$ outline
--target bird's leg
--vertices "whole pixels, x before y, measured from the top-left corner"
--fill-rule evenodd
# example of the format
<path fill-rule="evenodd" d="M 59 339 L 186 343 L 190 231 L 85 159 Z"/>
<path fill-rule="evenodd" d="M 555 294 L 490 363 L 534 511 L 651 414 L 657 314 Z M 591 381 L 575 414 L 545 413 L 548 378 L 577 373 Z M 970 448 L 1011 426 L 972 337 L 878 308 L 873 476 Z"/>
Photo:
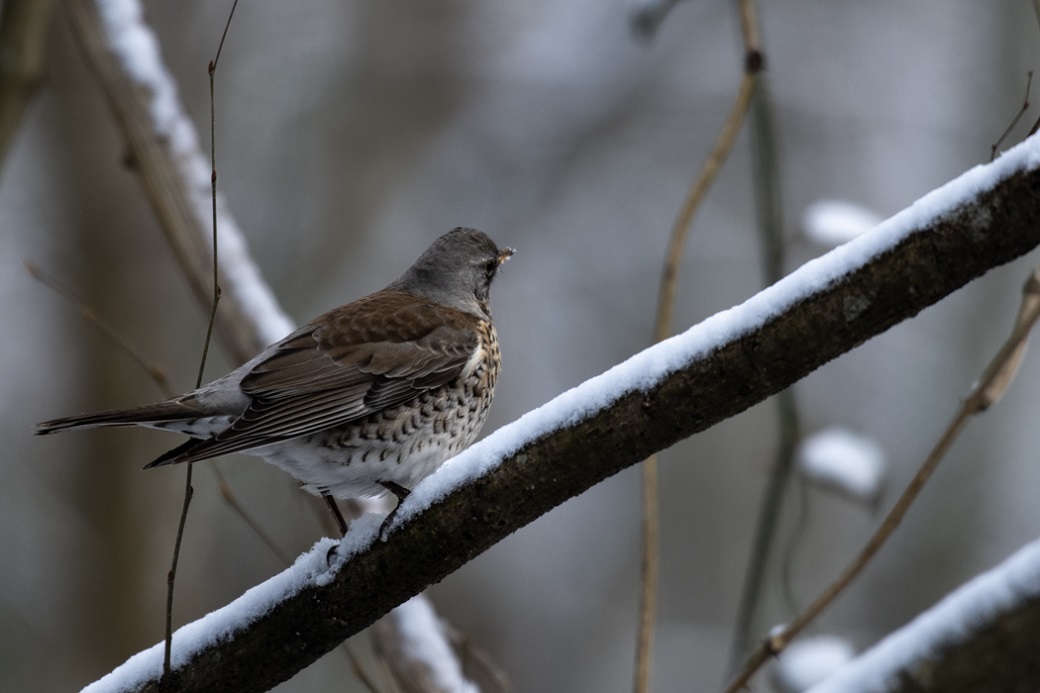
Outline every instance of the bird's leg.
<path fill-rule="evenodd" d="M 398 503 L 389 513 L 381 525 L 379 534 L 381 541 L 386 541 L 388 537 L 388 529 L 400 506 L 404 499 L 410 494 L 410 490 L 392 481 L 380 481 L 379 484 L 397 498 Z"/>
<path fill-rule="evenodd" d="M 321 496 L 328 506 L 339 528 L 341 535 L 345 535 L 347 531 L 347 525 L 333 497 L 326 491 L 322 491 Z"/>

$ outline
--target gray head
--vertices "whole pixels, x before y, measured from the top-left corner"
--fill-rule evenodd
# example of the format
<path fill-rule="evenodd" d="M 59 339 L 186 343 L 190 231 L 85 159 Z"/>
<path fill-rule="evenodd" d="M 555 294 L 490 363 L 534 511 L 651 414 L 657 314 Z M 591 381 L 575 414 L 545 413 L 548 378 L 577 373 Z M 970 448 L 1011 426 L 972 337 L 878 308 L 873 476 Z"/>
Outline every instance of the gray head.
<path fill-rule="evenodd" d="M 389 285 L 386 289 L 412 293 L 475 315 L 490 317 L 488 302 L 490 285 L 498 269 L 514 252 L 511 248 L 500 249 L 485 233 L 474 229 L 457 228 L 438 238 L 401 277 Z"/>

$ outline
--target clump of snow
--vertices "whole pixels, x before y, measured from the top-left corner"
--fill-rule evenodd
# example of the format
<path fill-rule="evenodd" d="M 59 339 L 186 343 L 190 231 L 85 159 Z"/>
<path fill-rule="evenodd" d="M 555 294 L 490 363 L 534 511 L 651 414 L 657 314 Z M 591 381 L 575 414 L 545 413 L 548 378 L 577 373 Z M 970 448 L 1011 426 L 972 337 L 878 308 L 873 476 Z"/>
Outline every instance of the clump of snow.
<path fill-rule="evenodd" d="M 804 211 L 802 217 L 802 227 L 806 237 L 815 242 L 829 247 L 838 246 L 856 238 L 871 230 L 883 221 L 883 217 L 872 210 L 851 202 L 829 199 L 823 199 L 810 204 Z"/>
<path fill-rule="evenodd" d="M 957 642 L 1027 600 L 1036 600 L 1040 594 L 1040 540 L 1027 545 L 999 566 L 976 577 L 947 596 L 936 605 L 844 667 L 836 674 L 811 689 L 810 693 L 874 693 L 890 690 L 902 671 L 921 668 L 944 647 Z"/>
<path fill-rule="evenodd" d="M 885 455 L 881 447 L 873 440 L 840 427 L 833 427 L 821 431 L 803 440 L 796 453 L 796 465 L 801 474 L 810 481 L 835 490 L 856 500 L 871 504 L 876 501 L 882 489 L 886 467 Z"/>
<path fill-rule="evenodd" d="M 778 688 L 787 693 L 800 693 L 830 676 L 851 660 L 854 655 L 854 649 L 845 639 L 832 635 L 821 635 L 794 640 L 779 656 L 773 672 L 773 678 Z"/>

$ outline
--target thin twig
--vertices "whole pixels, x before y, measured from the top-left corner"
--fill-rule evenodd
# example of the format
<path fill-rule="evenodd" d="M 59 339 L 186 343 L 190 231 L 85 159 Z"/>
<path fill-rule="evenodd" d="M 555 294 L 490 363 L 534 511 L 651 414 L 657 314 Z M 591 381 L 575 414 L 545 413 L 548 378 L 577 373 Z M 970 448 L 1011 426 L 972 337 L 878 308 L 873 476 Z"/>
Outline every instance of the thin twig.
<path fill-rule="evenodd" d="M 164 656 L 163 663 L 163 676 L 169 676 L 171 669 L 172 643 L 172 618 L 173 600 L 177 566 L 189 507 L 193 496 L 192 477 L 192 465 L 187 465 L 186 470 L 184 495 L 171 562 L 171 566 L 167 574 L 167 587 L 165 617 Z"/>
<path fill-rule="evenodd" d="M 642 480 L 643 484 L 641 534 L 642 543 L 641 566 L 641 590 L 635 676 L 633 689 L 638 693 L 648 693 L 650 679 L 654 629 L 659 579 L 659 508 L 658 485 L 658 455 L 651 455 L 642 464 Z"/>
<path fill-rule="evenodd" d="M 347 645 L 345 640 L 342 646 L 346 652 L 350 662 L 352 670 L 355 676 L 364 686 L 370 693 L 382 693 L 375 682 L 364 669 L 359 658 Z"/>
<path fill-rule="evenodd" d="M 865 546 L 835 581 L 792 621 L 769 636 L 751 656 L 742 669 L 726 689 L 726 693 L 734 693 L 746 687 L 754 673 L 768 660 L 786 648 L 790 641 L 819 616 L 863 570 L 896 529 L 934 471 L 968 421 L 973 417 L 993 406 L 1005 393 L 1013 378 L 1023 355 L 1028 334 L 1040 316 L 1040 270 L 1034 270 L 1025 283 L 1019 312 L 1010 336 L 1001 347 L 946 428 L 916 474 Z"/>
<path fill-rule="evenodd" d="M 1021 118 L 1027 111 L 1030 105 L 1029 97 L 1033 72 L 1031 69 L 1027 74 L 1027 82 L 1024 99 L 1021 107 L 1005 130 L 991 147 L 991 152 L 990 161 L 994 160 L 1000 146 L 1009 135 Z"/>
<path fill-rule="evenodd" d="M 214 88 L 216 67 L 238 0 L 235 0 L 229 13 L 215 58 L 208 64 L 209 88 L 210 86 L 211 147 L 212 253 L 212 305 L 195 385 L 197 390 L 202 384 L 208 353 L 216 321 L 221 292 L 219 281 L 218 240 L 218 219 L 215 120 L 215 107 Z M 171 666 L 172 644 L 172 618 L 173 600 L 177 566 L 188 512 L 193 495 L 192 480 L 193 464 L 187 464 L 185 472 L 185 489 L 183 503 L 176 536 L 171 565 L 167 580 L 166 625 L 163 673 L 168 676 Z"/>
<path fill-rule="evenodd" d="M 102 320 L 94 309 L 71 290 L 33 263 L 25 261 L 26 267 L 32 277 L 46 286 L 67 302 L 74 306 L 86 322 L 95 328 L 118 348 L 129 356 L 149 377 L 157 386 L 163 397 L 169 398 L 173 394 L 165 370 L 158 365 L 149 362 L 140 351 L 115 330 Z M 217 486 L 222 498 L 231 508 L 276 556 L 283 566 L 289 566 L 291 559 L 238 501 L 217 464 L 209 465 L 217 481 Z"/>
<path fill-rule="evenodd" d="M 738 135 L 749 106 L 757 81 L 757 73 L 743 72 L 735 102 L 715 144 L 684 201 L 674 227 L 667 252 L 665 268 L 662 277 L 658 316 L 655 325 L 671 325 L 677 282 L 676 281 L 686 236 L 685 230 L 690 224 L 694 215 Z M 655 337 L 662 333 L 655 329 Z"/>
<path fill-rule="evenodd" d="M 119 11 L 103 12 L 98 0 L 68 0 L 66 7 L 88 66 L 94 73 L 107 98 L 127 147 L 129 160 L 159 221 L 159 225 L 198 301 L 209 308 L 212 301 L 211 265 L 212 206 L 210 186 L 201 183 L 211 175 L 211 168 L 201 150 L 196 130 L 181 105 L 173 77 L 160 61 L 147 70 L 127 69 L 135 60 L 127 48 L 148 42 L 158 53 L 160 45 L 144 20 L 142 8 L 132 0 L 121 0 Z M 223 260 L 219 268 L 223 290 L 216 327 L 226 351 L 238 362 L 244 362 L 266 346 L 289 333 L 295 326 L 282 310 L 251 258 L 243 235 L 223 198 L 218 195 L 218 210 Z M 155 107 L 160 96 L 162 108 Z"/>
<path fill-rule="evenodd" d="M 747 572 L 738 610 L 730 651 L 730 664 L 726 673 L 727 678 L 733 675 L 747 653 L 765 583 L 766 573 L 793 466 L 794 451 L 801 436 L 801 423 L 796 394 L 792 387 L 778 393 L 776 400 L 779 439 L 766 490 L 762 498 Z M 756 92 L 752 107 L 754 143 L 753 147 L 758 223 L 763 249 L 763 279 L 766 286 L 771 285 L 782 279 L 786 254 L 783 233 L 776 145 L 768 93 L 764 81 Z"/>
<path fill-rule="evenodd" d="M 30 261 L 25 261 L 26 269 L 34 279 L 50 289 L 61 298 L 76 308 L 84 320 L 95 328 L 114 345 L 132 359 L 156 384 L 164 397 L 170 397 L 172 392 L 167 375 L 164 369 L 157 365 L 149 362 L 138 349 L 105 322 L 89 304 L 55 278 Z"/>
<path fill-rule="evenodd" d="M 739 0 L 745 55 L 744 67 L 735 102 L 712 149 L 685 197 L 671 233 L 659 293 L 654 332 L 654 343 L 659 342 L 669 337 L 677 288 L 678 273 L 688 232 L 696 212 L 730 152 L 746 116 L 763 63 L 758 38 L 757 22 L 751 0 Z M 649 689 L 654 625 L 656 616 L 659 568 L 659 525 L 658 460 L 656 455 L 650 455 L 642 465 L 643 496 L 641 530 L 642 540 L 640 612 L 633 689 L 636 693 L 647 693 Z"/>

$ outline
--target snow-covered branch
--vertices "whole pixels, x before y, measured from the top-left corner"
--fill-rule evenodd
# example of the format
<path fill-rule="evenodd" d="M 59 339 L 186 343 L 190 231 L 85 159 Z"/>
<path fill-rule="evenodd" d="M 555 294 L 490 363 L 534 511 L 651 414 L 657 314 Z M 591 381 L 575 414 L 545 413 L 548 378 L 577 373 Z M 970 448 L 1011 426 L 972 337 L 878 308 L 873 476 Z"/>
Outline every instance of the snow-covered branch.
<path fill-rule="evenodd" d="M 320 544 L 291 569 L 232 604 L 183 629 L 174 639 L 177 667 L 162 690 L 264 690 L 289 677 L 431 583 L 439 581 L 507 535 L 602 480 L 656 452 L 744 410 L 797 381 L 820 366 L 932 304 L 988 270 L 1032 250 L 1040 240 L 1040 139 L 1034 138 L 989 165 L 977 167 L 924 198 L 869 233 L 808 264 L 753 298 L 633 357 L 508 425 L 452 460 L 416 488 L 403 505 L 388 542 L 376 541 L 379 520 L 366 517 L 356 522 L 327 567 L 323 561 L 327 547 Z M 159 653 L 143 652 L 95 689 L 109 690 L 125 686 L 138 690 L 158 690 Z"/>
<path fill-rule="evenodd" d="M 849 664 L 837 674 L 811 689 L 809 693 L 880 693 L 884 692 L 947 693 L 990 691 L 1032 691 L 1040 689 L 1040 667 L 1036 655 L 1036 644 L 1040 628 L 1040 542 L 1035 542 L 1022 549 L 998 567 L 973 579 Z"/>

